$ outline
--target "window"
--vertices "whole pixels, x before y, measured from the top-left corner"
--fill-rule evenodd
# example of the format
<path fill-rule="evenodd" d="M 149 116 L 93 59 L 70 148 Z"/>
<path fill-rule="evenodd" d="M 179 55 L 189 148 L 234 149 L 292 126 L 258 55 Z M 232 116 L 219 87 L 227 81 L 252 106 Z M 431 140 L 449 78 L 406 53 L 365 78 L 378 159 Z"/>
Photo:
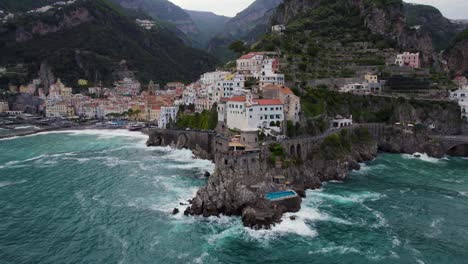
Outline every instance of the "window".
<path fill-rule="evenodd" d="M 274 115 L 270 115 L 270 119 L 274 119 L 276 117 Z"/>
<path fill-rule="evenodd" d="M 270 110 L 273 111 L 274 109 L 274 107 L 271 107 Z"/>

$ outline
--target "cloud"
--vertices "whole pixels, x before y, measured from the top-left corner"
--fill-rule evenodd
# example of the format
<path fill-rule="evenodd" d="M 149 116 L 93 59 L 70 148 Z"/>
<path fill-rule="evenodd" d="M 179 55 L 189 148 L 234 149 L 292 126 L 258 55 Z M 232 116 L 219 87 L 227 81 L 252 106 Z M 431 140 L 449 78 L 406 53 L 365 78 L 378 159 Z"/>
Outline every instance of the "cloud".
<path fill-rule="evenodd" d="M 204 11 L 208 11 L 213 12 L 219 15 L 223 15 L 227 16 L 232 17 L 246 8 L 255 1 L 253 0 L 169 0 L 173 3 L 180 6 L 185 9 L 191 10 Z"/>
<path fill-rule="evenodd" d="M 169 0 L 185 9 L 203 11 L 210 11 L 220 15 L 224 15 L 232 17 L 243 10 L 251 4 L 255 0 Z M 468 19 L 468 0 L 405 0 L 406 2 L 413 3 L 417 3 L 431 5 L 436 7 L 447 17 L 453 19 Z"/>
<path fill-rule="evenodd" d="M 406 2 L 413 3 L 417 3 L 422 4 L 431 5 L 437 8 L 442 12 L 445 17 L 452 19 L 468 19 L 468 0 L 406 0 Z"/>

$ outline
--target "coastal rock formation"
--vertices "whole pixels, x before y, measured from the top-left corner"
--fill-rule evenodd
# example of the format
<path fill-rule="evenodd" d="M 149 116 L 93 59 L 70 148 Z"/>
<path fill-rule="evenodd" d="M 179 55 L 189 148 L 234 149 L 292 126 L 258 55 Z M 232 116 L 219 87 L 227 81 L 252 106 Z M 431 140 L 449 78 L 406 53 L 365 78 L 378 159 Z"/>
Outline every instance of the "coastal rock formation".
<path fill-rule="evenodd" d="M 268 147 L 263 146 L 259 152 L 240 154 L 217 154 L 215 159 L 216 171 L 209 179 L 207 185 L 199 190 L 190 207 L 186 213 L 197 215 L 209 216 L 222 214 L 229 215 L 241 215 L 246 226 L 254 228 L 268 228 L 280 221 L 284 212 L 297 212 L 300 208 L 301 197 L 297 197 L 280 201 L 271 201 L 264 198 L 267 193 L 280 191 L 293 190 L 304 197 L 306 189 L 312 189 L 321 188 L 322 182 L 334 180 L 344 180 L 351 169 L 356 167 L 357 163 L 373 159 L 377 153 L 377 144 L 364 129 L 356 129 L 332 135 L 317 144 L 310 144 L 310 149 L 305 149 L 300 153 L 308 153 L 302 158 L 295 152 L 286 154 L 279 163 L 271 161 L 272 153 Z M 285 183 L 278 183 L 273 180 L 279 176 L 284 179 Z M 283 142 L 282 146 L 286 146 L 289 142 Z"/>
<path fill-rule="evenodd" d="M 189 149 L 193 152 L 195 156 L 199 158 L 213 160 L 214 156 L 213 141 L 214 141 L 215 133 L 198 131 L 172 130 L 152 130 L 148 132 L 149 138 L 147 142 L 147 146 L 170 146 L 177 149 Z"/>
<path fill-rule="evenodd" d="M 463 31 L 457 38 L 455 42 L 445 53 L 445 57 L 447 61 L 447 65 L 451 72 L 457 74 L 461 74 L 468 77 L 468 30 Z"/>
<path fill-rule="evenodd" d="M 446 154 L 443 146 L 440 141 L 431 138 L 428 134 L 426 130 L 408 130 L 397 127 L 388 126 L 384 131 L 379 140 L 378 144 L 381 151 L 392 153 L 405 153 L 412 154 L 417 152 L 420 153 L 425 153 L 433 157 L 442 158 Z"/>

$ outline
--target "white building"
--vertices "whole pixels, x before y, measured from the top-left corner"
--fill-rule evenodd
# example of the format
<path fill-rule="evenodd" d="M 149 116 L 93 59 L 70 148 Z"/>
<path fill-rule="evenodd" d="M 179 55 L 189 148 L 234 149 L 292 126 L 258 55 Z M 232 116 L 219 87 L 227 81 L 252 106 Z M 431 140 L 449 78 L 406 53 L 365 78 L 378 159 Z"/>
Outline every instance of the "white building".
<path fill-rule="evenodd" d="M 285 76 L 284 74 L 268 72 L 262 72 L 262 73 L 259 79 L 259 85 L 260 89 L 262 89 L 267 86 L 270 85 L 275 85 L 284 86 L 285 82 Z"/>
<path fill-rule="evenodd" d="M 214 72 L 210 72 L 206 73 L 201 76 L 200 80 L 202 84 L 207 85 L 215 84 L 219 81 L 221 81 L 223 80 L 230 75 L 231 75 L 231 73 L 226 71 L 216 71 Z"/>
<path fill-rule="evenodd" d="M 285 119 L 283 105 L 279 99 L 253 99 L 251 95 L 243 96 L 230 98 L 227 102 L 225 111 L 226 111 L 227 126 L 231 129 L 237 129 L 243 131 L 255 131 L 264 128 L 270 128 L 276 131 L 281 131 L 281 127 Z"/>
<path fill-rule="evenodd" d="M 235 96 L 241 94 L 243 89 L 245 88 L 245 80 L 246 80 L 244 75 L 238 74 L 239 75 L 230 76 L 223 80 L 216 83 L 216 89 L 222 93 L 221 97 L 227 98 Z"/>
<path fill-rule="evenodd" d="M 286 30 L 286 26 L 284 25 L 273 25 L 272 28 L 272 32 L 275 33 L 281 33 L 285 31 Z"/>
<path fill-rule="evenodd" d="M 165 129 L 170 122 L 176 122 L 177 120 L 177 116 L 179 108 L 177 107 L 161 107 L 159 120 L 158 121 L 158 126 L 159 128 L 163 128 Z"/>
<path fill-rule="evenodd" d="M 237 61 L 237 71 L 243 74 L 252 75 L 255 73 L 260 72 L 262 67 L 265 56 L 263 52 L 252 52 L 247 54 L 240 57 Z"/>
<path fill-rule="evenodd" d="M 462 88 L 452 92 L 450 92 L 449 98 L 452 100 L 457 101 L 461 109 L 462 114 L 462 118 L 463 118 L 468 120 L 468 85 L 464 85 Z"/>
<path fill-rule="evenodd" d="M 333 121 L 332 119 L 332 127 L 335 128 L 339 128 L 348 127 L 353 125 L 352 115 L 348 118 L 343 117 L 338 115 Z"/>

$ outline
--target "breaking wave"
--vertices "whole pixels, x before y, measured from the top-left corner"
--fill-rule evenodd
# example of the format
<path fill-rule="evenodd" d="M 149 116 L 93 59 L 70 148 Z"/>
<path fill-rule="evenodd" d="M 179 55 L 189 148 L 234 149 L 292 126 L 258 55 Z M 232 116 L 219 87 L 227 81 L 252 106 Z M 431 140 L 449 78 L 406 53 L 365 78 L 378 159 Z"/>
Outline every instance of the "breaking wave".
<path fill-rule="evenodd" d="M 444 159 L 440 159 L 432 157 L 431 157 L 425 153 L 419 153 L 417 152 L 411 155 L 409 154 L 402 154 L 402 157 L 405 159 L 416 159 L 427 162 L 432 163 L 438 163 Z"/>

